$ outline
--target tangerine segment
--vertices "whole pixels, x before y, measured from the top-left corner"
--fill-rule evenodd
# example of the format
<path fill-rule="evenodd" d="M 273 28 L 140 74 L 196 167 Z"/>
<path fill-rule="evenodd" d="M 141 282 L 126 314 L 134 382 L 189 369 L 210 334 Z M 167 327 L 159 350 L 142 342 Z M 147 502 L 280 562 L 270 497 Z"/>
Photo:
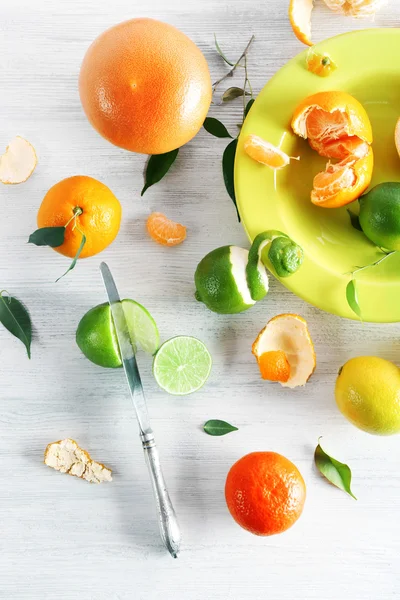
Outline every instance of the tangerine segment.
<path fill-rule="evenodd" d="M 387 2 L 387 0 L 324 0 L 326 5 L 335 12 L 358 18 L 369 18 L 374 17 L 377 10 Z"/>
<path fill-rule="evenodd" d="M 371 182 L 373 167 L 373 154 L 372 149 L 370 146 L 367 155 L 361 158 L 350 156 L 339 163 L 335 164 L 328 163 L 325 172 L 318 173 L 314 179 L 314 187 L 311 193 L 311 199 L 312 203 L 325 208 L 338 208 L 350 203 L 357 199 L 367 188 Z"/>
<path fill-rule="evenodd" d="M 261 374 L 261 375 L 264 380 L 277 381 L 286 383 L 289 379 L 290 375 L 290 365 L 285 353 L 281 350 L 272 350 L 264 353 L 257 359 Z"/>
<path fill-rule="evenodd" d="M 274 169 L 280 169 L 288 165 L 290 161 L 290 157 L 281 150 L 273 145 L 269 142 L 256 135 L 247 135 L 247 137 L 244 142 L 244 150 L 251 158 Z"/>
<path fill-rule="evenodd" d="M 163 214 L 158 212 L 154 212 L 148 217 L 146 227 L 151 238 L 155 241 L 166 246 L 174 246 L 183 242 L 186 237 L 186 227 L 169 219 Z"/>
<path fill-rule="evenodd" d="M 316 150 L 321 156 L 331 158 L 342 160 L 350 156 L 353 156 L 359 158 L 365 157 L 369 150 L 369 145 L 358 137 L 356 136 L 346 136 L 325 144 L 319 144 L 310 139 L 309 143 L 312 149 Z"/>
<path fill-rule="evenodd" d="M 305 139 L 309 136 L 309 126 L 315 138 L 319 140 L 321 136 L 325 142 L 340 138 L 344 135 L 356 136 L 371 145 L 373 138 L 371 124 L 367 113 L 361 103 L 348 93 L 341 91 L 323 91 L 305 98 L 297 107 L 294 113 L 291 125 L 294 132 Z M 311 115 L 311 123 L 307 121 Z"/>

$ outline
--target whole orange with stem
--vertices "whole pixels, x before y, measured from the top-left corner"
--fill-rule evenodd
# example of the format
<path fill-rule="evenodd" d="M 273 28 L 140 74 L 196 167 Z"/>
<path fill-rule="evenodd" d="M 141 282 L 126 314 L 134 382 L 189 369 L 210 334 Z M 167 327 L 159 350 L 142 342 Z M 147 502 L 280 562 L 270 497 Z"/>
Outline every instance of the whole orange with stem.
<path fill-rule="evenodd" d="M 137 18 L 119 24 L 101 34 L 90 46 L 82 63 L 79 82 L 80 97 L 85 112 L 92 126 L 111 143 L 131 151 L 148 154 L 161 154 L 183 146 L 197 134 L 203 123 L 211 104 L 212 90 L 210 75 L 206 60 L 199 48 L 183 33 L 171 25 L 149 18 Z"/>
<path fill-rule="evenodd" d="M 96 179 L 86 176 L 74 176 L 65 179 L 54 185 L 46 194 L 38 211 L 37 222 L 39 228 L 48 227 L 65 227 L 64 241 L 62 245 L 53 248 L 58 252 L 72 258 L 76 255 L 82 240 L 82 233 L 87 238 L 79 258 L 86 258 L 99 253 L 112 243 L 119 231 L 122 211 L 119 201 L 108 187 Z"/>
<path fill-rule="evenodd" d="M 296 466 L 289 460 L 280 454 L 273 452 L 253 452 L 239 459 L 231 468 L 226 479 L 225 496 L 228 508 L 233 518 L 240 526 L 256 535 L 265 536 L 281 533 L 285 531 L 295 523 L 302 513 L 306 496 L 306 489 L 304 481 Z"/>

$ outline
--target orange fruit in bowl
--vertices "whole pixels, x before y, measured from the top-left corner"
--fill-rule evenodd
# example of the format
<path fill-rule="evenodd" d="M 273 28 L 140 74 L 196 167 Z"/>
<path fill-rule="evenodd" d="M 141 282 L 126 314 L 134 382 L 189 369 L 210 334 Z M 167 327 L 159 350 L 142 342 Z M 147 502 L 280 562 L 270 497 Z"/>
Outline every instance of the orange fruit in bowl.
<path fill-rule="evenodd" d="M 252 452 L 238 460 L 231 468 L 226 479 L 225 490 L 226 503 L 233 518 L 240 526 L 256 535 L 267 536 L 284 532 L 296 522 L 302 513 L 306 496 L 306 488 L 304 480 L 296 466 L 289 460 L 280 454 L 273 452 Z"/>
<path fill-rule="evenodd" d="M 372 128 L 367 113 L 361 103 L 348 93 L 341 91 L 324 91 L 305 98 L 297 107 L 292 118 L 292 129 L 298 135 L 309 141 L 310 146 L 322 156 L 339 160 L 335 165 L 328 161 L 325 172 L 318 173 L 314 180 L 314 188 L 311 193 L 311 201 L 316 205 L 327 208 L 335 208 L 343 206 L 356 200 L 367 188 L 371 181 L 373 169 L 372 134 Z"/>
<path fill-rule="evenodd" d="M 151 238 L 159 244 L 167 246 L 174 246 L 183 242 L 186 238 L 186 227 L 169 219 L 164 215 L 158 212 L 154 212 L 148 217 L 146 225 L 147 231 Z"/>
<path fill-rule="evenodd" d="M 212 95 L 212 87 L 208 65 L 200 49 L 184 34 L 173 26 L 149 18 L 137 18 L 119 24 L 101 34 L 90 46 L 84 58 L 80 72 L 79 87 L 82 105 L 91 124 L 102 136 L 115 145 L 131 151 L 148 154 L 162 154 L 182 146 L 191 140 L 200 130 L 210 106 Z"/>
<path fill-rule="evenodd" d="M 97 254 L 110 245 L 117 235 L 120 227 L 122 209 L 118 200 L 108 187 L 96 179 L 86 176 L 74 176 L 65 179 L 54 185 L 46 194 L 38 211 L 37 222 L 39 228 L 48 227 L 59 227 L 66 226 L 63 244 L 53 249 L 58 252 L 71 258 L 75 257 L 82 240 L 82 232 L 86 237 L 86 241 L 79 258 L 85 258 Z"/>

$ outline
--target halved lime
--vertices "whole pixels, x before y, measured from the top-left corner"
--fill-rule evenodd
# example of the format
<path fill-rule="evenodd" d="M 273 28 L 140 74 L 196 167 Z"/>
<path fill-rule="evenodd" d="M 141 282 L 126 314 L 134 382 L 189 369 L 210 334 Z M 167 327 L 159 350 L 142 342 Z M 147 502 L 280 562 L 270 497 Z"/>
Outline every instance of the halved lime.
<path fill-rule="evenodd" d="M 104 303 L 89 310 L 82 318 L 77 328 L 76 337 L 77 344 L 85 356 L 92 362 L 102 367 L 111 368 L 121 367 L 122 363 L 109 303 Z M 159 334 L 156 323 L 148 311 L 140 304 L 127 298 L 122 304 L 133 345 L 142 349 L 146 352 L 153 354 L 157 351 L 160 341 Z"/>
<path fill-rule="evenodd" d="M 203 342 L 193 337 L 187 336 L 177 336 L 165 342 L 159 349 L 153 361 L 153 374 L 159 386 L 164 390 L 173 395 L 186 395 L 194 392 L 201 388 L 207 380 L 211 371 L 212 361 L 211 356 Z"/>

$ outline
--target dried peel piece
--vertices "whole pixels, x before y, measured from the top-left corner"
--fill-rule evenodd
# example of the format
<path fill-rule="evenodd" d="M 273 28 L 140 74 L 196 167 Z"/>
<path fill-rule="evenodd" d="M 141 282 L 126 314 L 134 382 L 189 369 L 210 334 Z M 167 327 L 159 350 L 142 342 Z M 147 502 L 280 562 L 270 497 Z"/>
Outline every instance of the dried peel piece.
<path fill-rule="evenodd" d="M 77 442 L 67 437 L 66 439 L 51 443 L 47 447 L 45 451 L 44 460 L 46 465 L 58 471 L 84 479 L 91 483 L 101 483 L 107 481 L 112 481 L 111 470 L 106 467 L 101 463 L 93 461 L 88 453 L 78 446 Z"/>
<path fill-rule="evenodd" d="M 25 182 L 32 174 L 37 164 L 37 158 L 35 150 L 29 142 L 20 136 L 16 136 L 8 145 L 4 154 L 0 156 L 0 182 L 4 184 L 19 184 Z"/>

